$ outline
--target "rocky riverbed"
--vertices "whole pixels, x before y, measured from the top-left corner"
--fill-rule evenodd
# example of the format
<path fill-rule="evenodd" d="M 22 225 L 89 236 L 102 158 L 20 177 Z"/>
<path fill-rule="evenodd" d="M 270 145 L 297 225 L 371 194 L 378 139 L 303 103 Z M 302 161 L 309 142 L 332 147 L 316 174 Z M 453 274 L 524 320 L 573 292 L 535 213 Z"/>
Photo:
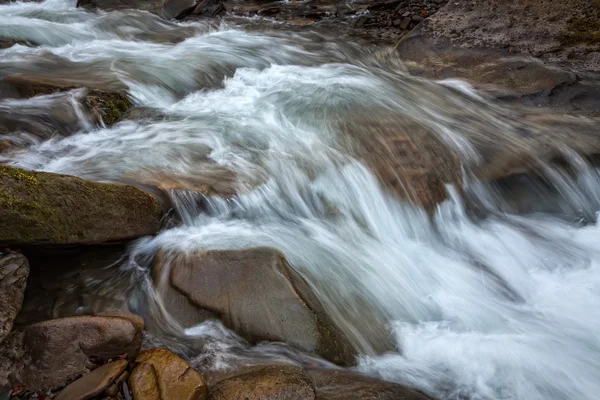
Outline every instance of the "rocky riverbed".
<path fill-rule="evenodd" d="M 597 397 L 600 349 L 598 336 L 599 262 L 596 219 L 600 208 L 600 3 L 596 0 L 541 1 L 513 0 L 278 1 L 160 0 L 53 0 L 13 3 L 0 0 L 0 399 L 236 400 L 241 399 L 592 399 Z"/>

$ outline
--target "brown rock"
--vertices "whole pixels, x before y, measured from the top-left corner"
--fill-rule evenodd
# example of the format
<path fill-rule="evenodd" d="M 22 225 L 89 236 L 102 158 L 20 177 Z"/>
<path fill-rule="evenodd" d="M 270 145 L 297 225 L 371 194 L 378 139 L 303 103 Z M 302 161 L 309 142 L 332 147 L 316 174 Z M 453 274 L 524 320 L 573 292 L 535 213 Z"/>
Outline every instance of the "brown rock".
<path fill-rule="evenodd" d="M 128 365 L 128 361 L 124 360 L 118 361 L 106 364 L 94 370 L 88 374 L 70 384 L 59 393 L 54 400 L 86 400 L 92 398 L 101 394 L 112 385 L 112 384 Z"/>
<path fill-rule="evenodd" d="M 141 363 L 137 365 L 133 370 L 129 381 L 129 385 L 133 394 L 134 400 L 162 400 L 159 393 L 157 377 L 154 367 L 150 364 Z"/>
<path fill-rule="evenodd" d="M 29 265 L 27 259 L 21 254 L 10 252 L 0 252 L 0 344 L 10 332 L 15 319 L 20 310 L 22 305 L 29 272 Z"/>
<path fill-rule="evenodd" d="M 358 157 L 362 159 L 378 177 L 385 187 L 392 190 L 402 198 L 421 206 L 430 211 L 440 202 L 447 198 L 446 184 L 461 186 L 461 163 L 458 155 L 424 126 L 415 121 L 382 111 L 373 110 L 370 114 L 347 116 L 340 121 L 339 128 L 349 142 L 347 147 Z"/>
<path fill-rule="evenodd" d="M 503 92 L 502 99 L 509 94 L 516 95 L 516 100 L 528 106 L 557 108 L 571 113 L 600 116 L 600 90 L 598 82 L 600 71 L 600 53 L 596 50 L 600 42 L 600 37 L 597 32 L 600 27 L 600 4 L 595 0 L 546 1 L 542 4 L 533 0 L 476 0 L 467 2 L 450 2 L 400 41 L 397 50 L 411 73 L 438 78 L 461 78 L 479 86 L 495 85 Z"/>
<path fill-rule="evenodd" d="M 213 18 L 223 14 L 226 10 L 222 0 L 200 0 L 197 5 L 192 12 L 192 15 L 205 17 L 209 17 Z"/>
<path fill-rule="evenodd" d="M 153 397 L 141 397 L 147 394 L 151 396 L 155 391 L 153 386 L 158 387 L 159 397 L 162 400 L 205 400 L 209 397 L 207 387 L 202 377 L 190 366 L 182 359 L 167 350 L 157 348 L 141 352 L 135 361 L 141 365 L 147 365 L 153 368 L 144 367 L 140 368 L 136 367 L 130 379 L 130 384 L 134 395 L 134 399 L 145 399 Z M 153 385 L 153 378 L 155 379 L 157 385 Z"/>
<path fill-rule="evenodd" d="M 119 88 L 110 88 L 110 83 L 81 81 L 67 79 L 22 75 L 10 75 L 2 78 L 3 89 L 9 97 L 27 98 L 42 95 L 46 95 L 68 91 L 73 89 L 88 88 L 83 101 L 84 110 L 88 115 L 85 116 L 92 122 L 98 122 L 101 120 L 107 125 L 111 125 L 119 121 L 126 112 L 132 107 L 132 103 L 124 92 Z"/>
<path fill-rule="evenodd" d="M 399 26 L 401 30 L 402 29 L 405 30 L 406 28 L 407 30 L 412 20 L 410 17 L 407 17 L 403 19 Z"/>
<path fill-rule="evenodd" d="M 310 370 L 308 372 L 315 384 L 317 396 L 318 400 L 426 400 L 429 398 L 422 394 L 398 384 L 387 382 L 345 370 Z"/>
<path fill-rule="evenodd" d="M 120 317 L 130 320 L 139 331 L 144 331 L 144 322 L 143 318 L 126 310 L 120 309 L 110 308 L 96 314 L 98 316 Z"/>
<path fill-rule="evenodd" d="M 12 142 L 11 142 L 7 140 L 0 140 L 0 153 L 4 152 L 12 148 L 13 146 Z"/>
<path fill-rule="evenodd" d="M 355 356 L 354 349 L 348 340 L 331 322 L 306 282 L 290 268 L 283 256 L 275 250 L 266 248 L 258 248 L 238 251 L 211 251 L 197 253 L 191 256 L 179 255 L 172 257 L 162 257 L 160 262 L 167 264 L 171 267 L 170 280 L 172 285 L 187 297 L 191 303 L 220 316 L 225 324 L 252 342 L 264 340 L 285 342 L 302 350 L 320 355 L 334 362 L 346 365 L 353 364 Z"/>
<path fill-rule="evenodd" d="M 88 244 L 112 241 L 120 241 L 157 233 L 163 213 L 160 206 L 152 196 L 132 186 L 96 183 L 70 176 L 39 172 L 28 171 L 0 165 L 0 245 L 17 244 L 49 243 L 56 244 Z"/>
<path fill-rule="evenodd" d="M 315 392 L 312 381 L 309 375 L 301 368 L 289 365 L 275 365 L 277 366 L 255 367 L 246 370 L 241 374 L 221 381 L 210 388 L 210 400 L 312 400 L 317 398 Z"/>
<path fill-rule="evenodd" d="M 174 18 L 178 19 L 188 14 L 192 11 L 196 4 L 196 0 L 165 0 L 162 12 L 163 16 L 168 19 L 172 19 Z"/>
<path fill-rule="evenodd" d="M 82 316 L 45 321 L 26 327 L 23 332 L 16 332 L 8 336 L 0 347 L 0 387 L 11 387 L 23 385 L 32 390 L 47 389 L 74 378 L 84 370 L 89 358 L 93 356 L 106 360 L 123 356 L 130 358 L 135 357 L 141 345 L 142 334 L 131 321 L 125 318 L 115 317 Z"/>
<path fill-rule="evenodd" d="M 134 9 L 152 12 L 159 15 L 162 9 L 163 1 L 161 0 L 153 0 L 149 1 L 141 0 L 77 0 L 77 7 L 81 7 L 91 9 L 101 9 L 107 11 L 129 9 Z"/>

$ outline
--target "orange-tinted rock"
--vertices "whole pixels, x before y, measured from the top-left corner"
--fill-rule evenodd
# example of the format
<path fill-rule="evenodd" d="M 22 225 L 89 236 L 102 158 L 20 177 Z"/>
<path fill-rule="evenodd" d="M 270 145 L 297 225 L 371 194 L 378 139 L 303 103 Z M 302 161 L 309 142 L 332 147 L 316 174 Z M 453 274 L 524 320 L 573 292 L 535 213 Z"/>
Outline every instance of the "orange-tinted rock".
<path fill-rule="evenodd" d="M 134 400 L 161 400 L 156 373 L 154 367 L 150 364 L 140 363 L 133 370 L 129 382 L 129 386 L 133 394 Z"/>
<path fill-rule="evenodd" d="M 156 386 L 161 400 L 206 400 L 208 395 L 207 387 L 203 379 L 186 361 L 166 350 L 162 349 L 151 349 L 140 353 L 135 361 L 141 365 L 147 365 L 153 368 L 137 366 L 130 378 L 130 382 L 134 395 L 134 399 L 147 399 L 139 396 L 154 394 L 153 383 L 153 378 L 156 382 Z"/>

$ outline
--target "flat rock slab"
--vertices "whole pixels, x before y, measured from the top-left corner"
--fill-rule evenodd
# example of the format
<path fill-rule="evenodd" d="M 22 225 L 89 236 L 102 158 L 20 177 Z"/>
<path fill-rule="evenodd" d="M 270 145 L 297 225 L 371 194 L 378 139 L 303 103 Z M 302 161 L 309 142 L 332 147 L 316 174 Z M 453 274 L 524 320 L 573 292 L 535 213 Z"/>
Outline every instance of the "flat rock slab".
<path fill-rule="evenodd" d="M 154 197 L 132 186 L 96 183 L 70 176 L 39 172 L 28 171 L 0 165 L 0 245 L 21 244 L 88 244 L 126 240 L 157 233 L 160 227 L 162 212 L 160 205 Z"/>
<path fill-rule="evenodd" d="M 79 379 L 73 382 L 60 392 L 55 398 L 55 400 L 85 400 L 90 399 L 101 394 L 118 378 L 128 365 L 127 359 L 106 364 L 96 369 Z"/>
<path fill-rule="evenodd" d="M 17 253 L 9 252 L 4 253 L 0 252 L 0 343 L 10 333 L 15 319 L 21 308 L 28 277 L 30 271 L 28 261 L 23 255 Z"/>

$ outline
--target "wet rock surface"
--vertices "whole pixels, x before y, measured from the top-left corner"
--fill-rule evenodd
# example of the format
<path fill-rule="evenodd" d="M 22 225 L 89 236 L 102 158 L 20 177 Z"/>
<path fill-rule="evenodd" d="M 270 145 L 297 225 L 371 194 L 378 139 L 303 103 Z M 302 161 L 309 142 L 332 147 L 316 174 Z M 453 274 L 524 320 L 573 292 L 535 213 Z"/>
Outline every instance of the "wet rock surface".
<path fill-rule="evenodd" d="M 21 308 L 28 276 L 30 271 L 27 259 L 21 254 L 4 250 L 0 250 L 0 344 L 10 332 L 13 326 L 14 321 Z"/>
<path fill-rule="evenodd" d="M 282 255 L 273 249 L 258 248 L 254 249 L 233 251 L 212 251 L 194 254 L 190 256 L 180 254 L 162 260 L 170 264 L 170 282 L 173 287 L 185 295 L 192 304 L 217 316 L 229 327 L 252 342 L 264 340 L 280 341 L 343 365 L 353 364 L 355 355 L 351 344 L 328 319 L 320 304 L 305 281 L 291 269 Z"/>
<path fill-rule="evenodd" d="M 167 350 L 161 349 L 152 349 L 140 353 L 136 359 L 137 366 L 133 369 L 129 382 L 135 400 L 152 399 L 206 400 L 208 396 L 208 390 L 203 378 L 182 359 Z"/>
<path fill-rule="evenodd" d="M 4 166 L 0 168 L 0 206 L 0 244 L 32 244 L 51 243 L 55 244 L 94 243 L 110 241 L 120 241 L 145 235 L 155 234 L 159 230 L 162 213 L 160 205 L 151 195 L 131 186 L 123 186 L 90 182 L 71 176 L 29 171 Z"/>
<path fill-rule="evenodd" d="M 375 110 L 372 114 L 345 118 L 340 121 L 339 128 L 352 141 L 350 146 L 355 152 L 376 174 L 384 186 L 402 198 L 431 210 L 439 203 L 447 198 L 446 185 L 461 186 L 461 163 L 457 153 L 426 127 L 408 119 L 400 120 Z"/>
<path fill-rule="evenodd" d="M 243 369 L 236 375 L 220 381 L 210 387 L 209 399 L 216 400 L 312 400 L 317 398 L 311 377 L 301 368 L 289 365 L 274 365 L 272 366 L 260 366 Z"/>
<path fill-rule="evenodd" d="M 97 123 L 101 121 L 107 125 L 111 125 L 119 121 L 122 117 L 132 106 L 131 102 L 125 93 L 118 90 L 107 90 L 106 86 L 99 82 L 92 83 L 87 81 L 80 82 L 75 79 L 66 79 L 21 75 L 7 75 L 0 80 L 0 91 L 5 97 L 23 99 L 43 95 L 50 95 L 78 89 L 85 89 L 81 95 L 82 111 L 87 114 L 90 122 Z"/>
<path fill-rule="evenodd" d="M 600 76 L 600 43 L 595 38 L 600 22 L 600 9 L 597 0 L 575 0 L 566 2 L 498 1 L 450 2 L 434 16 L 425 21 L 398 44 L 397 49 L 411 73 L 422 75 L 435 79 L 454 78 L 466 79 L 482 89 L 488 89 L 501 99 L 537 107 L 550 107 L 565 112 L 594 116 L 599 116 L 600 87 L 598 83 Z M 520 18 L 527 14 L 530 18 Z"/>
<path fill-rule="evenodd" d="M 56 400 L 84 400 L 92 398 L 105 392 L 118 378 L 123 372 L 128 365 L 128 361 L 124 360 L 108 363 L 94 370 L 88 374 L 70 384 L 55 397 Z"/>
<path fill-rule="evenodd" d="M 308 373 L 313 380 L 316 390 L 316 395 L 319 400 L 427 400 L 429 398 L 422 394 L 404 386 L 398 384 L 387 382 L 353 372 L 342 370 L 309 370 Z"/>
<path fill-rule="evenodd" d="M 76 377 L 84 371 L 90 357 L 106 360 L 122 357 L 131 359 L 135 357 L 141 345 L 141 332 L 129 319 L 117 317 L 103 317 L 86 316 L 51 320 L 31 325 L 20 331 L 11 333 L 0 346 L 0 387 L 14 387 L 22 385 L 31 390 L 51 388 Z"/>

